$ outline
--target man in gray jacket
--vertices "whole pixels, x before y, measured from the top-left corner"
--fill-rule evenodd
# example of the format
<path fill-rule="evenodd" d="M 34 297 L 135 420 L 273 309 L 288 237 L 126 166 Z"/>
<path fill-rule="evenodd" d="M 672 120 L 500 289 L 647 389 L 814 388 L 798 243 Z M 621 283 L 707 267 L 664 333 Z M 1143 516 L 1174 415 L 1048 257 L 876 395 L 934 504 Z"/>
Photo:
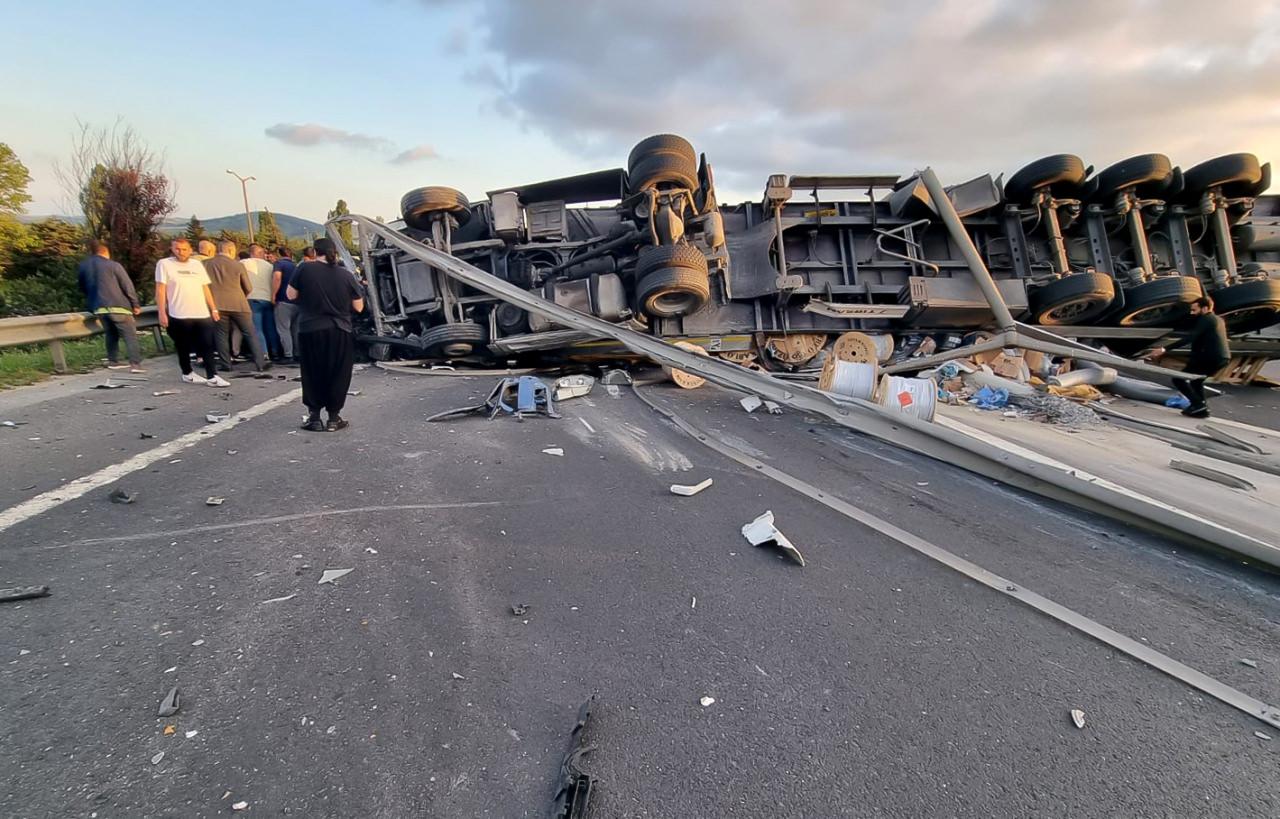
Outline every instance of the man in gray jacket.
<path fill-rule="evenodd" d="M 236 244 L 230 241 L 221 241 L 218 245 L 218 254 L 203 262 L 210 280 L 210 289 L 220 315 L 216 330 L 216 343 L 222 371 L 232 371 L 230 341 L 232 326 L 238 328 L 243 339 L 249 343 L 257 370 L 264 371 L 271 368 L 272 364 L 265 359 L 262 347 L 254 327 L 251 309 L 246 297 L 253 289 L 245 268 L 236 258 Z"/>
<path fill-rule="evenodd" d="M 80 262 L 77 271 L 79 288 L 86 294 L 88 310 L 96 315 L 104 330 L 109 369 L 129 369 L 135 373 L 142 373 L 140 348 L 136 332 L 135 318 L 141 311 L 135 288 L 127 273 L 119 263 L 112 261 L 107 244 L 93 239 L 89 244 L 91 256 Z M 125 342 L 129 365 L 121 364 L 118 359 L 119 343 L 122 337 Z"/>

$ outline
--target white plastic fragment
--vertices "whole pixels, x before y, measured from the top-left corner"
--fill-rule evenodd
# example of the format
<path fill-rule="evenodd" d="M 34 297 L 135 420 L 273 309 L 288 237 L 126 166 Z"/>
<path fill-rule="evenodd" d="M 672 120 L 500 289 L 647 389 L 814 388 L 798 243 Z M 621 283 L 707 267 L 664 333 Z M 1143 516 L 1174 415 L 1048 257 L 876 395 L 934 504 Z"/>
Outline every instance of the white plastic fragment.
<path fill-rule="evenodd" d="M 199 731 L 197 730 L 191 730 L 185 732 L 185 738 L 189 739 L 193 738 L 198 735 Z"/>
<path fill-rule="evenodd" d="M 1072 709 L 1070 712 L 1071 718 L 1077 729 L 1083 729 L 1085 725 L 1085 713 L 1079 709 Z"/>
<path fill-rule="evenodd" d="M 163 390 L 159 391 L 153 391 L 153 397 L 160 397 L 177 394 L 177 390 Z"/>
<path fill-rule="evenodd" d="M 219 497 L 211 496 L 206 499 L 206 506 L 220 506 L 225 502 L 225 498 Z"/>
<path fill-rule="evenodd" d="M 262 601 L 263 604 L 268 603 L 283 602 L 292 599 L 296 597 L 296 593 L 294 593 L 289 595 L 281 597 L 272 598 L 267 600 Z"/>
<path fill-rule="evenodd" d="M 714 704 L 716 701 L 713 697 L 707 696 L 703 696 L 700 700 L 700 704 L 704 707 L 708 707 Z"/>
<path fill-rule="evenodd" d="M 163 673 L 168 674 L 166 673 L 171 673 L 177 670 L 177 666 L 175 666 L 165 669 Z"/>
<path fill-rule="evenodd" d="M 695 485 L 685 485 L 673 484 L 670 488 L 670 492 L 676 495 L 689 497 L 699 493 L 712 485 L 713 480 L 709 478 Z"/>
<path fill-rule="evenodd" d="M 30 650 L 25 649 L 21 649 L 19 652 L 19 656 L 24 656 L 30 654 Z"/>
<path fill-rule="evenodd" d="M 764 400 L 764 407 L 769 414 L 779 415 L 783 413 L 781 406 L 775 402 Z"/>
<path fill-rule="evenodd" d="M 326 733 L 328 735 L 333 735 L 336 731 L 336 725 L 332 725 L 327 728 Z"/>
<path fill-rule="evenodd" d="M 1271 741 L 1272 737 L 1268 734 L 1264 732 L 1260 731 L 1255 731 L 1254 736 L 1264 741 Z"/>
<path fill-rule="evenodd" d="M 462 675 L 456 672 L 452 672 L 453 679 L 460 680 L 464 680 L 467 678 Z"/>
<path fill-rule="evenodd" d="M 744 537 L 754 546 L 759 546 L 769 543 L 774 543 L 793 560 L 803 567 L 805 565 L 803 557 L 796 548 L 774 525 L 774 517 L 772 511 L 767 511 L 750 523 L 743 526 L 741 531 Z"/>
<path fill-rule="evenodd" d="M 150 758 L 153 765 L 159 764 L 165 756 L 165 751 L 160 751 Z"/>
<path fill-rule="evenodd" d="M 202 639 L 198 639 L 194 641 L 190 644 L 194 647 L 198 647 L 204 645 L 205 641 Z"/>
<path fill-rule="evenodd" d="M 545 454 L 551 455 L 559 457 L 563 457 L 564 453 L 563 449 L 558 447 L 548 447 L 550 448 L 545 448 L 541 451 Z"/>
<path fill-rule="evenodd" d="M 1238 661 L 1242 664 L 1252 668 L 1258 668 L 1257 662 L 1251 659 L 1246 658 L 1242 658 Z"/>
<path fill-rule="evenodd" d="M 215 412 L 213 413 L 207 413 L 205 417 L 207 423 L 217 423 L 228 420 L 230 417 L 230 413 L 226 412 Z"/>
<path fill-rule="evenodd" d="M 748 413 L 752 413 L 761 406 L 762 406 L 763 402 L 758 396 L 753 395 L 749 395 L 742 398 L 739 402 L 743 409 Z"/>
<path fill-rule="evenodd" d="M 241 801 L 233 804 L 231 808 L 235 811 L 242 811 L 247 809 L 248 805 L 247 801 Z"/>
<path fill-rule="evenodd" d="M 350 573 L 354 570 L 349 568 L 347 569 L 330 569 L 324 570 L 321 578 L 317 584 L 323 584 L 327 583 L 332 584 L 338 579 Z"/>

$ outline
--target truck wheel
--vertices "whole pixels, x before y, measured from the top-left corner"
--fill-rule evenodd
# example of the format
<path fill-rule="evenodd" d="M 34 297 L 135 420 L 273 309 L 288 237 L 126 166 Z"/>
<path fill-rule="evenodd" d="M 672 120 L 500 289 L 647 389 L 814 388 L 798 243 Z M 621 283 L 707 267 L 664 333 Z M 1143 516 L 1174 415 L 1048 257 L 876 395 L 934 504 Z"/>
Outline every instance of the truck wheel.
<path fill-rule="evenodd" d="M 1203 292 L 1199 281 L 1190 277 L 1169 276 L 1152 280 L 1124 291 L 1125 306 L 1116 318 L 1116 323 L 1121 326 L 1149 326 L 1166 325 L 1184 316 L 1189 309 L 1188 305 L 1201 296 Z"/>
<path fill-rule="evenodd" d="M 628 158 L 628 190 L 633 193 L 658 184 L 668 184 L 691 189 L 697 188 L 697 157 L 691 144 L 682 137 L 669 134 L 661 134 L 644 139 L 633 148 Z"/>
<path fill-rule="evenodd" d="M 1072 188 L 1077 188 L 1084 183 L 1087 172 L 1085 164 L 1078 156 L 1067 154 L 1061 154 L 1044 157 L 1028 164 L 1013 174 L 1004 187 L 1005 198 L 1011 202 L 1025 203 L 1031 200 L 1038 189 L 1052 185 L 1062 185 Z"/>
<path fill-rule="evenodd" d="M 1280 322 L 1280 279 L 1259 279 L 1241 283 L 1216 290 L 1211 293 L 1217 314 L 1222 317 L 1230 333 L 1234 334 L 1254 332 Z"/>
<path fill-rule="evenodd" d="M 1262 170 L 1258 159 L 1255 155 L 1247 153 L 1239 153 L 1217 157 L 1198 164 L 1186 171 L 1184 175 L 1186 197 L 1197 201 L 1203 193 L 1212 188 L 1221 187 L 1226 196 L 1231 197 L 1251 195 L 1252 191 L 1262 178 Z"/>
<path fill-rule="evenodd" d="M 469 322 L 441 325 L 428 330 L 421 335 L 421 345 L 426 355 L 450 358 L 462 357 L 472 353 L 476 347 L 488 342 L 488 334 L 486 328 L 479 324 Z"/>
<path fill-rule="evenodd" d="M 1108 275 L 1095 272 L 1085 272 L 1072 274 L 1053 282 L 1028 290 L 1029 309 L 1035 323 L 1048 326 L 1086 324 L 1106 312 L 1115 296 L 1115 281 Z"/>
<path fill-rule="evenodd" d="M 635 274 L 638 281 L 637 300 L 645 314 L 659 318 L 673 318 L 695 312 L 710 300 L 710 289 L 707 262 L 701 251 L 688 244 L 646 246 L 640 251 Z"/>
<path fill-rule="evenodd" d="M 401 213 L 408 227 L 429 232 L 432 214 L 443 212 L 453 213 L 460 226 L 470 221 L 471 216 L 470 205 L 465 195 L 455 189 L 441 186 L 428 186 L 409 191 L 401 199 Z"/>
<path fill-rule="evenodd" d="M 1140 193 L 1156 191 L 1162 189 L 1174 171 L 1168 157 L 1162 154 L 1147 154 L 1129 158 L 1114 164 L 1098 174 L 1098 188 L 1093 198 L 1097 200 L 1110 198 L 1123 189 L 1134 187 L 1142 189 Z"/>

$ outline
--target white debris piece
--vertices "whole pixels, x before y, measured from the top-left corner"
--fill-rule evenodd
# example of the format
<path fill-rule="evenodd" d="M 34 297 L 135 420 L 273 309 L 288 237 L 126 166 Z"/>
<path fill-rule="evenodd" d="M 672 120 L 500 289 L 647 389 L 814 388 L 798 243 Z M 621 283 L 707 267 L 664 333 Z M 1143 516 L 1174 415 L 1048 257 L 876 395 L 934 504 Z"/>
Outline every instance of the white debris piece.
<path fill-rule="evenodd" d="M 759 546 L 769 543 L 774 543 L 793 560 L 803 567 L 805 565 L 803 557 L 796 548 L 774 525 L 774 517 L 772 511 L 767 511 L 742 528 L 742 535 L 754 546 Z"/>
<path fill-rule="evenodd" d="M 558 447 L 548 447 L 550 448 L 545 448 L 541 451 L 545 454 L 551 455 L 559 457 L 563 457 L 564 453 L 563 449 Z"/>
<path fill-rule="evenodd" d="M 452 672 L 453 679 L 460 680 L 464 680 L 467 678 L 462 675 L 456 672 Z"/>
<path fill-rule="evenodd" d="M 1271 741 L 1272 737 L 1268 734 L 1264 732 L 1260 731 L 1255 731 L 1254 736 L 1264 741 Z"/>
<path fill-rule="evenodd" d="M 1242 658 L 1238 661 L 1242 664 L 1252 668 L 1258 668 L 1257 662 L 1251 659 L 1246 658 Z"/>
<path fill-rule="evenodd" d="M 749 395 L 742 398 L 739 402 L 743 409 L 748 413 L 752 413 L 761 406 L 762 406 L 763 402 L 758 396 L 753 395 Z"/>
<path fill-rule="evenodd" d="M 261 602 L 265 603 L 269 603 L 282 602 L 295 598 L 298 593 L 294 593 L 289 595 L 281 597 L 272 598 Z"/>
<path fill-rule="evenodd" d="M 1085 726 L 1085 712 L 1079 709 L 1071 709 L 1070 714 L 1073 722 L 1076 728 L 1081 729 Z"/>
<path fill-rule="evenodd" d="M 216 412 L 214 413 L 207 413 L 205 417 L 208 423 L 217 423 L 228 420 L 230 417 L 230 413 L 224 412 Z"/>
<path fill-rule="evenodd" d="M 769 414 L 779 415 L 783 413 L 781 406 L 775 402 L 771 401 L 764 401 L 764 407 Z"/>
<path fill-rule="evenodd" d="M 712 485 L 713 480 L 709 478 L 695 485 L 685 485 L 673 484 L 670 488 L 670 492 L 676 495 L 689 497 L 699 493 Z"/>
<path fill-rule="evenodd" d="M 374 555 L 378 554 L 378 550 L 372 547 L 366 547 L 364 551 L 369 554 L 374 554 Z"/>
<path fill-rule="evenodd" d="M 707 696 L 703 696 L 700 700 L 700 704 L 704 707 L 708 707 L 714 704 L 716 701 L 713 697 Z"/>
<path fill-rule="evenodd" d="M 198 647 L 204 645 L 205 641 L 202 639 L 198 639 L 194 641 L 190 644 L 194 647 Z"/>
<path fill-rule="evenodd" d="M 165 756 L 165 751 L 160 751 L 150 758 L 153 765 L 159 764 Z"/>
<path fill-rule="evenodd" d="M 354 570 L 349 568 L 347 569 L 328 569 L 324 570 L 321 578 L 317 584 L 323 584 L 327 583 L 332 584 L 338 579 L 350 573 Z"/>
<path fill-rule="evenodd" d="M 197 730 L 191 730 L 185 732 L 185 738 L 189 739 L 193 738 L 198 735 L 199 731 Z"/>
<path fill-rule="evenodd" d="M 225 498 L 211 496 L 206 499 L 206 506 L 220 506 L 225 502 Z"/>
<path fill-rule="evenodd" d="M 242 811 L 247 809 L 248 805 L 247 801 L 241 801 L 233 804 L 231 808 L 235 811 Z"/>

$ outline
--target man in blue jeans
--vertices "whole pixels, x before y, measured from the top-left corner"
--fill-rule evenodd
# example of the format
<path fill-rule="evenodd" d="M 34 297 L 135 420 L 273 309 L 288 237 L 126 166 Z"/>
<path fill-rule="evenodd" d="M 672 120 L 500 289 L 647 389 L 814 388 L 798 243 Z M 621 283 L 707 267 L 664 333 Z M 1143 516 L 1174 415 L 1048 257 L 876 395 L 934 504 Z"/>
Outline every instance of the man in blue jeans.
<path fill-rule="evenodd" d="M 279 361 L 281 357 L 280 342 L 277 332 L 274 311 L 272 284 L 273 274 L 271 262 L 266 261 L 264 247 L 255 243 L 249 246 L 250 257 L 241 261 L 247 273 L 252 289 L 248 296 L 255 329 L 262 347 L 273 361 Z"/>
<path fill-rule="evenodd" d="M 79 288 L 86 294 L 88 310 L 96 315 L 104 330 L 109 369 L 129 369 L 134 373 L 143 373 L 140 348 L 137 336 L 135 318 L 142 311 L 134 285 L 123 267 L 110 259 L 109 247 L 96 239 L 89 242 L 90 256 L 80 262 L 77 271 Z M 123 337 L 130 364 L 123 364 L 118 361 L 119 343 Z"/>

